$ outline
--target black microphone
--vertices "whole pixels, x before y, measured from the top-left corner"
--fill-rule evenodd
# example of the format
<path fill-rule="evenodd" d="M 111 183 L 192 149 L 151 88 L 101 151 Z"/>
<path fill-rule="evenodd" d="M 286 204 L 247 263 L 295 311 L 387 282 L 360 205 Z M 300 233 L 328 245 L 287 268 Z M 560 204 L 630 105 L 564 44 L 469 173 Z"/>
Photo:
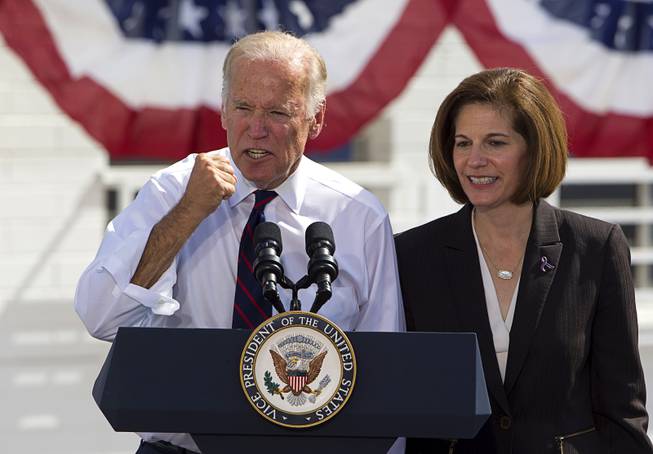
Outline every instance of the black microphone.
<path fill-rule="evenodd" d="M 284 270 L 279 257 L 282 251 L 282 246 L 281 233 L 279 228 L 275 223 L 269 222 L 262 222 L 256 228 L 254 234 L 255 250 L 256 258 L 253 265 L 255 277 L 261 284 L 264 297 L 273 304 L 276 310 L 280 313 L 285 311 L 284 307 L 280 300 L 277 288 L 277 282 L 283 281 L 284 277 Z"/>
<path fill-rule="evenodd" d="M 315 222 L 308 227 L 305 234 L 306 247 L 306 251 L 310 258 L 308 266 L 308 274 L 311 281 L 317 284 L 316 303 L 314 303 L 314 308 L 319 309 L 319 307 L 331 297 L 332 293 L 331 284 L 338 276 L 338 266 L 337 262 L 333 256 L 335 249 L 335 243 L 332 230 L 329 225 L 323 222 Z"/>

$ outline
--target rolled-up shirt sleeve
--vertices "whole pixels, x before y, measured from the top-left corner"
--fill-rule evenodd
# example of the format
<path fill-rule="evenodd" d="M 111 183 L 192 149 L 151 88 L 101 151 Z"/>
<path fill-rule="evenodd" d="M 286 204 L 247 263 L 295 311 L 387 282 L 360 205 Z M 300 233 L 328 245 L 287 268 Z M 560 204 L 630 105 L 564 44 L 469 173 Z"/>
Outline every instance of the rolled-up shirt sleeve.
<path fill-rule="evenodd" d="M 176 282 L 176 259 L 153 286 L 148 289 L 129 283 L 137 267 L 152 229 L 178 201 L 182 192 L 180 184 L 172 178 L 162 182 L 155 176 L 143 186 L 135 200 L 108 225 L 103 241 L 95 258 L 82 274 L 78 283 L 75 296 L 75 309 L 91 335 L 99 339 L 112 340 L 120 326 L 146 326 L 153 315 L 165 316 L 174 314 L 179 308 L 179 303 L 173 299 L 173 287 Z"/>

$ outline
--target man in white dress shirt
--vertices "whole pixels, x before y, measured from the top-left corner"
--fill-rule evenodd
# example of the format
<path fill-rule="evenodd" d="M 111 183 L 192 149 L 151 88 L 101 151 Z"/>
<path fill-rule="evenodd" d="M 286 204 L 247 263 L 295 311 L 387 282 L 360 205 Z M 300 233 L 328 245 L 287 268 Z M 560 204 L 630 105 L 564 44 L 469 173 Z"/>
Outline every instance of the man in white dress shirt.
<path fill-rule="evenodd" d="M 286 275 L 294 281 L 306 274 L 308 259 L 305 251 L 304 232 L 313 221 L 327 222 L 333 229 L 340 275 L 333 283 L 333 296 L 319 312 L 346 330 L 381 331 L 403 331 L 405 327 L 392 233 L 387 213 L 373 195 L 354 183 L 303 156 L 307 139 L 317 137 L 324 125 L 326 69 L 322 56 L 303 40 L 278 32 L 262 32 L 242 38 L 231 49 L 223 66 L 222 126 L 226 129 L 229 148 L 192 155 L 153 175 L 132 203 L 110 223 L 97 255 L 79 280 L 74 306 L 92 336 L 111 341 L 120 326 L 193 327 L 228 328 L 232 326 L 240 238 L 253 206 L 256 189 L 274 190 L 278 195 L 264 207 L 264 218 L 280 226 L 283 244 L 282 261 Z M 188 434 L 141 434 L 143 441 L 138 454 L 165 452 L 200 452 Z M 304 310 L 308 310 L 314 294 L 306 290 L 300 293 Z M 281 300 L 288 309 L 290 292 L 281 291 Z"/>

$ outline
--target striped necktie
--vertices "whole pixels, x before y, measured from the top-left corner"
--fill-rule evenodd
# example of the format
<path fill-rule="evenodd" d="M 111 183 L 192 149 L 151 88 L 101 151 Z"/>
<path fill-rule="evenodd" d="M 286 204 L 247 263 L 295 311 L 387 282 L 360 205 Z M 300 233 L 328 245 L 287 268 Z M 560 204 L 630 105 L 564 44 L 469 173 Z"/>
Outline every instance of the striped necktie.
<path fill-rule="evenodd" d="M 264 221 L 264 207 L 278 195 L 273 191 L 256 190 L 255 195 L 255 203 L 242 233 L 239 250 L 237 275 L 232 328 L 247 328 L 251 329 L 257 326 L 271 315 L 271 304 L 263 298 L 261 287 L 254 274 L 253 265 L 255 258 L 254 232 L 257 225 Z"/>

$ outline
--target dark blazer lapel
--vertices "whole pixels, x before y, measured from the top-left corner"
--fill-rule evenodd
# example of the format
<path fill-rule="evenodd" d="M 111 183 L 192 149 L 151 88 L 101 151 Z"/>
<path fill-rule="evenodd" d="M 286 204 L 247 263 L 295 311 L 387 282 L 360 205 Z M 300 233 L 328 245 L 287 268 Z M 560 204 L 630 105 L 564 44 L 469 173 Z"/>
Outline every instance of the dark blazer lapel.
<path fill-rule="evenodd" d="M 471 206 L 467 205 L 452 217 L 448 237 L 444 240 L 446 267 L 461 330 L 469 332 L 476 332 L 486 378 L 488 390 L 506 413 L 510 413 L 507 397 L 502 383 L 495 352 L 491 330 L 485 302 L 485 297 L 478 256 L 471 225 Z"/>
<path fill-rule="evenodd" d="M 528 352 L 550 289 L 557 272 L 557 267 L 562 251 L 563 246 L 560 240 L 558 222 L 556 216 L 555 209 L 545 201 L 541 199 L 535 208 L 533 223 L 525 254 L 514 317 L 510 333 L 510 342 L 505 381 L 505 391 L 509 394 L 518 378 Z M 543 267 L 542 261 L 543 257 L 556 268 Z"/>

